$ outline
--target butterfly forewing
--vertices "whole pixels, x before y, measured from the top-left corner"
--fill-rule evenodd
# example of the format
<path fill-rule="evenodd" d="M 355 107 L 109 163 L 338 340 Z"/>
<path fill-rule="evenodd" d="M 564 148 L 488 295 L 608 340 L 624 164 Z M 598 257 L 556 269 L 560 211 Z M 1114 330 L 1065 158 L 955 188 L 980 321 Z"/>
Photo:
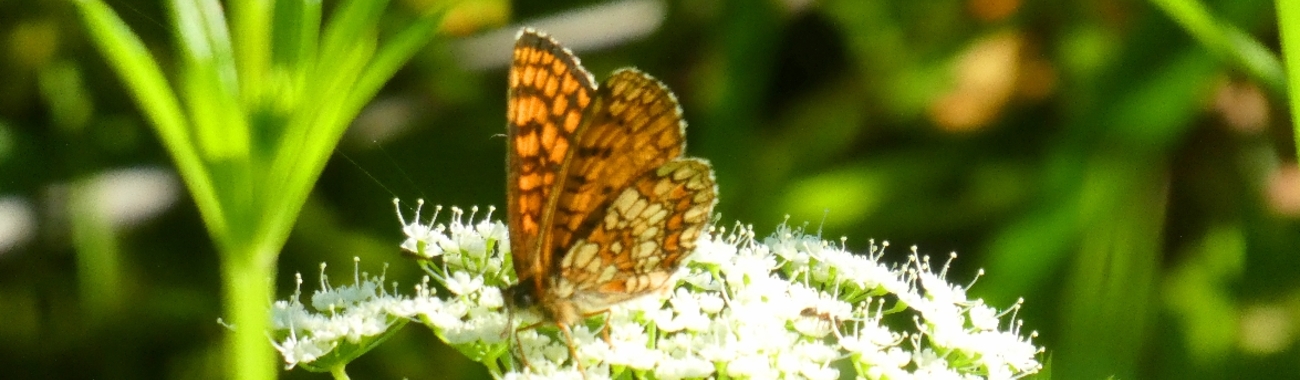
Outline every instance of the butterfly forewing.
<path fill-rule="evenodd" d="M 546 221 L 547 202 L 553 195 L 554 187 L 583 117 L 583 113 L 591 101 L 594 90 L 592 77 L 571 53 L 546 36 L 530 30 L 523 30 L 518 38 L 509 74 L 507 115 L 508 133 L 507 175 L 508 221 L 513 262 L 521 282 L 532 281 L 540 286 L 542 269 L 550 266 L 540 263 L 545 256 L 536 254 L 540 238 L 549 228 Z"/>

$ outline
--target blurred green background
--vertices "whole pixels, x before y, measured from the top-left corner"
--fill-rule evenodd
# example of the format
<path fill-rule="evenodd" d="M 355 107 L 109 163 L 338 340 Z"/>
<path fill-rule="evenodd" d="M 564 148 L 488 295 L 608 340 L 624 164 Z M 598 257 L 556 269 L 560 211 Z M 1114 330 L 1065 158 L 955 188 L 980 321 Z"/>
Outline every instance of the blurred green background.
<path fill-rule="evenodd" d="M 599 81 L 616 68 L 632 65 L 663 80 L 680 98 L 688 123 L 688 154 L 712 160 L 719 181 L 721 224 L 752 223 L 761 236 L 788 219 L 861 252 L 873 238 L 893 244 L 884 259 L 902 263 L 910 246 L 939 259 L 958 251 L 949 279 L 966 284 L 984 270 L 971 294 L 1005 309 L 1023 297 L 1023 330 L 1036 330 L 1055 379 L 1300 378 L 1300 178 L 1285 91 L 1275 64 L 1280 52 L 1274 3 L 1265 1 L 1081 1 L 953 0 L 913 1 L 641 1 L 475 2 L 454 9 L 439 35 L 386 86 L 342 139 L 309 200 L 279 261 L 278 295 L 292 294 L 294 273 L 302 271 L 311 290 L 322 261 L 335 279 L 351 278 L 353 256 L 364 272 L 381 272 L 409 289 L 423 274 L 399 255 L 400 230 L 391 198 L 465 207 L 504 204 L 505 62 L 514 33 L 522 24 L 541 27 L 575 50 Z M 218 259 L 199 217 L 151 128 L 88 38 L 71 4 L 62 1 L 6 0 L 0 3 L 0 291 L 0 378 L 219 378 L 222 372 Z M 486 371 L 443 346 L 429 331 L 413 325 L 348 368 L 353 378 L 486 378 Z M 108 2 L 166 66 L 175 51 L 164 2 L 119 0 Z M 1188 32 L 1188 3 L 1237 39 L 1217 46 Z M 390 18 L 406 19 L 435 0 L 400 0 L 389 6 Z M 282 373 L 285 378 L 327 378 L 298 369 Z"/>

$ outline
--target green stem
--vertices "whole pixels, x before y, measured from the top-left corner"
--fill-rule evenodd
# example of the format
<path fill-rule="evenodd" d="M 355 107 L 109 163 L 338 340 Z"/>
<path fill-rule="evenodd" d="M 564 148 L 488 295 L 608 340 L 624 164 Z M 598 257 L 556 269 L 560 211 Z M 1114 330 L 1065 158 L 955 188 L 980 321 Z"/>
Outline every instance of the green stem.
<path fill-rule="evenodd" d="M 122 255 L 119 248 L 117 237 L 103 213 L 97 211 L 92 187 L 90 179 L 82 179 L 72 187 L 71 200 L 68 207 L 72 241 L 76 248 L 77 273 L 86 321 L 101 328 L 116 318 L 121 317 L 121 305 L 126 305 L 123 276 Z"/>
<path fill-rule="evenodd" d="M 331 369 L 331 373 L 335 379 L 342 380 L 348 380 L 351 378 L 346 374 L 345 367 L 346 366 L 340 365 Z"/>
<path fill-rule="evenodd" d="M 259 249 L 252 248 L 239 252 L 226 252 L 223 256 L 222 268 L 225 311 L 234 327 L 234 331 L 226 336 L 227 342 L 228 378 L 249 380 L 272 379 L 276 378 L 275 355 L 266 334 L 269 329 L 269 308 L 273 293 L 273 280 L 275 269 L 274 254 L 266 254 Z"/>
<path fill-rule="evenodd" d="M 1282 53 L 1286 69 L 1289 104 L 1291 111 L 1297 157 L 1300 157 L 1300 116 L 1296 111 L 1300 109 L 1300 98 L 1290 91 L 1300 85 L 1300 0 L 1278 0 L 1276 3 Z"/>

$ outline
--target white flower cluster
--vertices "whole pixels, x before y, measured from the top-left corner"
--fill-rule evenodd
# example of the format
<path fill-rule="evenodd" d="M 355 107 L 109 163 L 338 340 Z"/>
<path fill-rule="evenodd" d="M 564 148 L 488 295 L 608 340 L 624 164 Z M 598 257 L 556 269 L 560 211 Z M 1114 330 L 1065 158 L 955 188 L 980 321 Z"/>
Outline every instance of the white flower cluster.
<path fill-rule="evenodd" d="M 323 372 L 338 369 L 382 341 L 405 325 L 423 301 L 437 300 L 433 297 L 413 298 L 389 293 L 382 288 L 383 276 L 375 277 L 354 270 L 353 286 L 332 287 L 324 273 L 326 265 L 321 264 L 320 288 L 311 296 L 311 304 L 315 312 L 311 311 L 300 301 L 302 280 L 301 274 L 296 275 L 297 289 L 289 301 L 275 301 L 272 307 L 272 343 L 284 358 L 288 369 L 300 365 L 310 370 Z"/>
<path fill-rule="evenodd" d="M 437 225 L 437 214 L 427 222 L 402 220 L 407 238 L 402 247 L 416 258 L 437 285 L 437 292 L 427 279 L 412 297 L 391 296 L 381 289 L 382 278 L 357 279 L 357 287 L 331 288 L 323 282 L 312 303 L 322 314 L 309 314 L 296 300 L 276 303 L 276 327 L 290 331 L 277 333 L 277 345 L 289 364 L 313 368 L 334 368 L 340 363 L 311 367 L 304 363 L 326 355 L 352 359 L 384 338 L 383 325 L 394 331 L 393 319 L 414 318 L 433 329 L 438 336 L 474 360 L 483 362 L 496 378 L 600 378 L 623 377 L 670 379 L 720 377 L 838 379 L 842 369 L 851 369 L 858 379 L 950 378 L 955 379 L 1015 379 L 1041 370 L 1037 357 L 1043 350 L 1032 343 L 1033 332 L 1023 337 L 1014 315 L 1019 303 L 1002 312 L 965 296 L 966 287 L 946 282 L 946 264 L 937 272 L 914 248 L 907 264 L 890 267 L 879 262 L 887 244 L 873 244 L 866 255 L 849 253 L 842 243 L 831 243 L 783 225 L 772 236 L 758 240 L 750 227 L 710 229 L 679 273 L 673 290 L 622 304 L 573 328 L 573 342 L 567 342 L 554 326 L 532 311 L 515 310 L 513 317 L 504 306 L 501 290 L 514 282 L 505 226 L 488 216 L 476 222 L 454 207 L 451 221 Z M 578 366 L 570 355 L 569 344 L 576 346 Z M 351 313 L 374 312 L 368 319 Z"/>

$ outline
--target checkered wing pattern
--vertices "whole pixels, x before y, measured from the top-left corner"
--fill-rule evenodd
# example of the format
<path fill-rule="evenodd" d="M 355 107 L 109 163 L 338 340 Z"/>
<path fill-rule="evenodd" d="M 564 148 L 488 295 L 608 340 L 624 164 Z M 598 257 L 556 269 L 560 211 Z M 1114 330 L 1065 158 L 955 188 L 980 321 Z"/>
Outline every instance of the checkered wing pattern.
<path fill-rule="evenodd" d="M 627 188 L 653 170 L 680 156 L 684 147 L 684 126 L 676 98 L 657 80 L 639 71 L 626 69 L 616 72 L 600 86 L 587 116 L 590 121 L 580 128 L 566 172 L 563 189 L 559 191 L 549 246 L 555 256 L 560 257 L 569 251 L 574 239 L 590 234 L 606 218 L 601 213 Z"/>
<path fill-rule="evenodd" d="M 612 304 L 663 288 L 684 257 L 694 250 L 700 234 L 707 224 L 716 200 L 716 187 L 710 166 L 702 160 L 686 158 L 670 161 L 633 179 L 630 185 L 616 194 L 589 234 L 575 241 L 561 262 L 560 279 L 552 291 L 573 301 L 578 310 L 585 312 L 601 310 Z"/>
<path fill-rule="evenodd" d="M 683 158 L 685 126 L 677 100 L 661 82 L 633 68 L 616 71 L 597 88 L 576 57 L 547 36 L 525 28 L 519 35 L 509 79 L 508 218 L 513 260 L 520 282 L 505 291 L 510 304 L 524 308 L 539 304 L 544 315 L 568 335 L 569 326 L 618 302 L 664 288 L 684 257 L 693 251 L 717 198 L 712 169 L 704 160 Z"/>
<path fill-rule="evenodd" d="M 523 30 L 517 40 L 509 73 L 507 114 L 508 134 L 507 174 L 508 222 L 513 260 L 521 282 L 534 281 L 537 288 L 543 286 L 540 274 L 550 267 L 550 256 L 537 254 L 539 245 L 549 228 L 548 203 L 554 195 L 555 185 L 574 143 L 586 109 L 591 102 L 594 91 L 594 81 L 575 56 L 549 37 L 531 30 Z"/>

